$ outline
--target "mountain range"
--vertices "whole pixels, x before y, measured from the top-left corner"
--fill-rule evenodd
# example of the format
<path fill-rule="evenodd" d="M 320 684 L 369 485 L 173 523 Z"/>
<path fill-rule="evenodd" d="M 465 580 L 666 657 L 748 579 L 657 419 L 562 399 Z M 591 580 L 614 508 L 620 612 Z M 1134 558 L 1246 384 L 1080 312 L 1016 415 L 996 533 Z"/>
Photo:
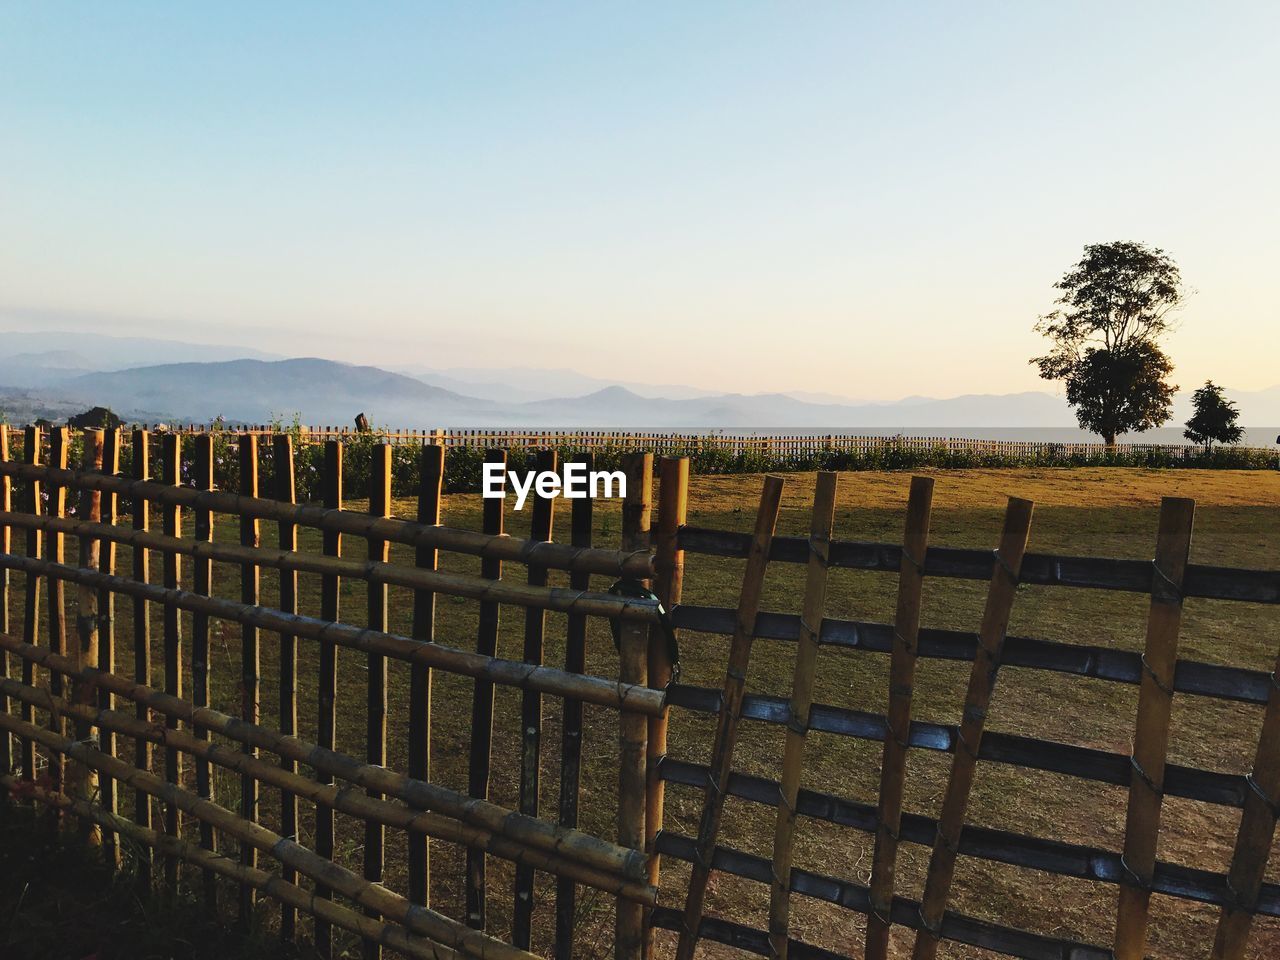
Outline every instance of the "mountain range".
<path fill-rule="evenodd" d="M 942 399 L 916 396 L 890 403 L 865 403 L 826 394 L 723 394 L 691 386 L 620 383 L 566 370 L 508 369 L 392 370 L 319 358 L 285 358 L 260 351 L 141 338 L 20 332 L 2 334 L 8 350 L 0 359 L 0 407 L 14 423 L 37 416 L 62 417 L 96 404 L 110 407 L 127 420 L 207 422 L 219 416 L 231 422 L 263 422 L 297 415 L 308 424 L 348 424 L 361 411 L 375 424 L 399 427 L 613 427 L 623 429 L 774 429 L 884 430 L 924 428 L 954 431 L 987 428 L 1072 428 L 1075 421 L 1063 398 L 1041 390 L 1010 394 L 975 394 Z M 1260 426 L 1280 423 L 1279 385 L 1264 391 L 1227 391 L 1242 409 L 1242 423 Z M 1190 400 L 1182 393 L 1175 404 L 1175 423 L 1186 418 Z M 75 349 L 47 349 L 50 343 L 75 343 Z"/>

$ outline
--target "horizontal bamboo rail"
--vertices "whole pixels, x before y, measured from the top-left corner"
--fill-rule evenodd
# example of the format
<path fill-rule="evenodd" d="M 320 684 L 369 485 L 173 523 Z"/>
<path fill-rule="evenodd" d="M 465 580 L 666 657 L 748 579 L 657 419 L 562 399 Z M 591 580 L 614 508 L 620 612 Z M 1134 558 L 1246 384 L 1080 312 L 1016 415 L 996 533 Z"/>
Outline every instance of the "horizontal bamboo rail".
<path fill-rule="evenodd" d="M 528 846 L 432 812 L 416 811 L 408 807 L 315 781 L 238 750 L 233 750 L 183 731 L 147 723 L 120 712 L 72 703 L 7 679 L 0 679 L 0 690 L 34 706 L 137 739 L 146 739 L 184 752 L 265 783 L 293 792 L 299 797 L 365 821 L 405 830 L 415 830 L 440 839 L 481 850 L 506 860 L 557 873 L 622 898 L 651 906 L 656 904 L 656 890 L 644 882 L 630 881 L 619 875 L 584 866 L 571 859 Z"/>
<path fill-rule="evenodd" d="M 59 470 L 33 464 L 0 461 L 0 475 L 27 480 L 45 481 L 77 489 L 87 489 L 146 499 L 156 504 L 206 510 L 278 522 L 286 522 L 332 532 L 540 566 L 560 570 L 589 572 L 608 576 L 649 578 L 653 573 L 649 550 L 618 551 L 520 539 L 394 518 L 384 518 L 316 505 L 302 505 L 217 491 L 201 491 L 185 487 L 83 471 Z"/>
<path fill-rule="evenodd" d="M 365 789 L 374 789 L 418 807 L 437 812 L 548 853 L 577 861 L 592 869 L 616 873 L 632 881 L 647 877 L 644 856 L 590 835 L 519 814 L 489 802 L 477 800 L 435 784 L 416 780 L 382 767 L 376 767 L 296 738 L 243 722 L 208 707 L 194 707 L 189 701 L 154 690 L 135 681 L 88 667 L 78 672 L 88 683 L 135 702 L 165 716 L 252 745 L 341 778 Z M 65 673 L 74 670 L 74 664 L 66 657 L 0 633 L 0 648 L 47 670 Z"/>
<path fill-rule="evenodd" d="M 556 668 L 488 657 L 451 647 L 331 621 L 326 621 L 206 596 L 180 589 L 140 583 L 123 577 L 103 574 L 99 571 L 11 555 L 0 555 L 0 566 L 36 575 L 105 589 L 234 622 L 252 625 L 306 639 L 329 640 L 343 647 L 380 654 L 409 663 L 418 663 L 497 683 L 562 696 L 573 696 L 589 703 L 652 715 L 659 715 L 663 707 L 663 693 L 640 685 L 619 683 L 599 678 L 572 674 Z"/>
<path fill-rule="evenodd" d="M 0 512 L 0 523 L 23 529 L 39 529 L 184 555 L 203 560 L 255 565 L 288 571 L 335 575 L 381 584 L 404 586 L 489 602 L 499 602 L 559 612 L 653 623 L 658 621 L 656 601 L 621 597 L 606 593 L 524 584 L 513 581 L 495 581 L 480 577 L 402 566 L 383 561 L 364 561 L 295 552 L 289 550 L 173 537 L 112 525 L 47 516 L 38 517 L 16 512 Z"/>
<path fill-rule="evenodd" d="M 83 799 L 74 799 L 10 775 L 0 775 L 0 787 L 21 798 L 34 800 L 54 809 L 95 823 L 104 829 L 127 837 L 134 842 L 236 882 L 246 884 L 296 909 L 323 917 L 335 926 L 376 941 L 420 960 L 452 960 L 460 956 L 458 952 L 441 944 L 410 934 L 398 925 L 383 923 L 333 902 L 315 898 L 309 892 L 277 875 L 260 869 L 247 867 L 190 842 L 148 829 Z"/>
<path fill-rule="evenodd" d="M 0 714 L 0 727 L 29 738 L 52 751 L 145 792 L 202 821 L 208 821 L 225 834 L 248 843 L 313 880 L 322 882 L 348 899 L 392 919 L 414 932 L 482 960 L 538 960 L 534 955 L 465 926 L 433 910 L 408 903 L 405 898 L 380 885 L 372 883 L 290 839 L 281 836 L 183 788 L 77 741 L 5 714 Z"/>

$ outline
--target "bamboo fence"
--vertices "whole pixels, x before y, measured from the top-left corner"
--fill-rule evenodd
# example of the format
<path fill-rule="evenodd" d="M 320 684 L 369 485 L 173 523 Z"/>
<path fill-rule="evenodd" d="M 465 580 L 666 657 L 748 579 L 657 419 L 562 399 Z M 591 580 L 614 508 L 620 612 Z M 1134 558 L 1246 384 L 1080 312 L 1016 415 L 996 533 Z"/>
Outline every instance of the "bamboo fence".
<path fill-rule="evenodd" d="M 1273 673 L 1184 659 L 1177 650 L 1183 607 L 1189 598 L 1280 606 L 1280 572 L 1190 563 L 1193 503 L 1165 500 L 1151 562 L 1026 552 L 1032 504 L 1012 498 L 994 551 L 930 543 L 931 480 L 911 481 L 902 543 L 870 543 L 834 537 L 836 475 L 820 475 L 806 537 L 776 534 L 783 481 L 766 477 L 753 533 L 689 525 L 687 459 L 663 458 L 655 500 L 651 454 L 628 455 L 620 541 L 593 544 L 593 501 L 571 500 L 568 542 L 556 542 L 556 504 L 535 496 L 528 539 L 507 535 L 503 499 L 485 500 L 480 531 L 443 524 L 448 443 L 422 444 L 414 519 L 391 517 L 389 443 L 376 444 L 360 490 L 343 490 L 344 434 L 325 435 L 318 503 L 298 503 L 291 435 L 237 437 L 238 489 L 214 490 L 214 437 L 133 430 L 131 476 L 119 475 L 126 438 L 117 431 L 88 431 L 74 470 L 67 431 L 26 428 L 20 443 L 0 424 L 0 792 L 50 808 L 116 859 L 135 849 L 143 882 L 188 887 L 244 922 L 273 910 L 285 939 L 310 938 L 320 955 L 336 955 L 349 935 L 370 959 L 386 948 L 411 956 L 525 959 L 536 942 L 561 960 L 581 952 L 579 914 L 589 892 L 614 910 L 612 950 L 617 958 L 692 957 L 700 941 L 717 941 L 761 956 L 848 960 L 792 930 L 793 897 L 813 899 L 859 915 L 848 955 L 885 958 L 893 926 L 914 936 L 916 957 L 931 958 L 944 941 L 1031 960 L 1097 960 L 1143 956 L 1155 893 L 1218 907 L 1213 958 L 1244 958 L 1256 916 L 1280 917 L 1280 886 L 1265 879 L 1280 801 L 1280 687 Z M 1110 850 L 966 823 L 970 791 L 993 762 L 1127 790 L 1127 819 L 1122 849 Z M 1133 755 L 987 730 L 998 674 L 1010 667 L 1083 677 L 1137 689 Z M 1114 943 L 1087 943 L 965 915 L 952 906 L 962 856 L 1119 889 Z M 1009 635 L 1010 612 L 1022 587 L 1124 591 L 1150 598 L 1143 651 Z M 1255 705 L 1263 717 L 1252 770 L 1245 776 L 1183 766 L 1168 759 L 1173 699 L 1187 695 Z M 1166 797 L 1242 811 L 1226 870 L 1160 860 L 1160 815 Z M 878 802 L 866 803 L 804 786 L 805 739 L 812 732 L 882 744 Z M 598 834 L 580 828 L 585 747 L 584 707 L 616 722 L 614 824 Z M 444 674 L 466 685 L 471 736 L 461 756 L 466 782 L 455 790 L 432 777 L 433 682 Z M 828 646 L 886 656 L 889 681 L 881 704 L 821 704 L 813 694 Z M 814 872 L 792 856 L 812 820 L 875 838 L 869 885 Z M 897 610 L 888 624 L 826 617 L 831 574 L 842 569 L 897 577 Z M 922 658 L 970 664 L 957 726 L 913 718 L 915 669 Z M 986 583 L 987 604 L 973 632 L 921 625 L 930 583 L 940 578 Z M 682 604 L 687 554 L 742 564 L 737 605 Z M 904 810 L 909 754 L 920 750 L 952 755 L 939 818 Z M 730 638 L 721 688 L 680 683 L 666 638 L 669 628 L 686 644 Z M 756 694 L 746 681 L 753 645 L 782 642 L 797 648 L 790 697 Z M 764 930 L 717 916 L 706 894 L 715 871 L 757 883 Z M 775 779 L 734 771 L 734 744 L 746 723 L 784 727 Z M 769 808 L 772 831 L 749 853 L 723 843 L 731 798 Z M 779 565 L 804 565 L 805 587 L 787 612 L 761 609 L 769 578 Z M 906 896 L 894 876 L 901 843 L 932 848 L 922 899 Z M 704 764 L 668 754 L 668 731 L 698 719 L 715 725 Z M 701 813 L 696 837 L 663 826 L 668 786 L 695 791 Z M 587 671 L 592 621 L 608 621 L 618 644 L 616 676 Z M 466 645 L 439 635 L 434 618 L 438 599 L 474 610 Z M 407 767 L 389 768 L 387 717 L 401 706 L 408 720 Z M 436 864 L 456 864 L 457 916 L 429 901 Z M 358 752 L 340 749 L 338 719 L 354 710 L 366 720 Z M 502 744 L 512 744 L 513 803 L 495 800 Z M 409 868 L 402 890 L 387 881 L 389 852 L 398 845 Z M 502 620 L 522 637 L 517 660 L 499 655 Z M 409 703 L 390 701 L 389 670 L 407 670 Z M 392 628 L 393 587 L 411 600 L 403 634 Z M 210 689 L 234 673 L 235 703 L 215 709 Z M 546 662 L 550 630 L 564 629 L 564 664 Z M 518 738 L 503 741 L 503 704 L 518 704 Z M 547 701 L 560 705 L 559 744 L 546 743 Z M 319 583 L 318 616 L 301 600 L 300 577 Z M 557 442 L 540 435 L 539 467 L 555 470 Z M 476 574 L 441 570 L 451 554 L 474 558 Z M 132 671 L 117 670 L 116 643 L 132 643 Z M 133 613 L 127 637 L 112 616 L 117 604 Z M 490 445 L 486 459 L 505 463 L 506 449 Z M 445 844 L 466 853 L 432 858 Z"/>

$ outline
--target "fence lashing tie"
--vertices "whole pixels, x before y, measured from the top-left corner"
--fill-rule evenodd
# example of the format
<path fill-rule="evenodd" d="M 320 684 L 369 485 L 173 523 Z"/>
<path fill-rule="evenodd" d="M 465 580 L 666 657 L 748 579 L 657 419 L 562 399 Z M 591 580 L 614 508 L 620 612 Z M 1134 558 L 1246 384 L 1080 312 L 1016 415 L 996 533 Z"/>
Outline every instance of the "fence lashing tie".
<path fill-rule="evenodd" d="M 1144 651 L 1140 656 L 1141 665 L 1145 673 L 1149 676 L 1159 689 L 1169 697 L 1172 698 L 1174 694 L 1174 689 L 1172 685 L 1165 683 L 1150 664 Z"/>
<path fill-rule="evenodd" d="M 1253 793 L 1266 805 L 1270 812 L 1273 819 L 1280 819 L 1280 801 L 1269 796 L 1263 789 L 1252 773 L 1245 775 L 1245 782 Z"/>
<path fill-rule="evenodd" d="M 931 924 L 925 916 L 924 911 L 924 906 L 922 903 L 917 909 L 921 931 L 936 940 L 940 940 L 942 936 L 941 931 L 942 924 L 940 919 L 936 924 Z"/>
<path fill-rule="evenodd" d="M 1128 864 L 1123 853 L 1119 858 L 1122 872 L 1128 885 L 1139 889 L 1148 892 L 1152 891 L 1152 884 L 1150 879 L 1144 878 L 1135 872 Z"/>
<path fill-rule="evenodd" d="M 1155 783 L 1148 773 L 1142 768 L 1135 755 L 1131 754 L 1129 760 L 1132 769 L 1147 786 L 1157 798 L 1163 798 L 1164 794 L 1163 788 Z"/>
<path fill-rule="evenodd" d="M 895 627 L 894 632 L 895 641 L 901 643 L 906 653 L 913 657 L 917 656 L 918 645 L 914 643 L 909 642 Z"/>
<path fill-rule="evenodd" d="M 1164 603 L 1181 603 L 1185 597 L 1180 586 L 1162 570 L 1158 563 L 1152 560 L 1152 569 L 1154 574 L 1151 594 L 1153 601 Z"/>
<path fill-rule="evenodd" d="M 915 558 L 904 548 L 901 552 L 901 557 L 903 561 L 911 566 L 919 576 L 923 576 L 925 571 L 924 562 Z"/>
<path fill-rule="evenodd" d="M 1012 568 L 1001 554 L 999 549 L 994 549 L 992 552 L 995 564 L 1005 573 L 1011 585 L 1015 587 L 1019 586 L 1020 582 L 1018 574 L 1014 572 Z"/>

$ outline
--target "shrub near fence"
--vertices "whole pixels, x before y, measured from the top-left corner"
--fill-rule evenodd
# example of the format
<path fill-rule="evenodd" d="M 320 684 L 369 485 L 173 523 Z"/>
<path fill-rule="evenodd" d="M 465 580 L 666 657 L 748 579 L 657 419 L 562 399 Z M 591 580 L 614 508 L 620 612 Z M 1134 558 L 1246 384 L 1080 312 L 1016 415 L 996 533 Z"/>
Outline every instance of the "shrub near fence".
<path fill-rule="evenodd" d="M 1109 467 L 1261 470 L 1280 468 L 1280 452 L 1259 447 L 1219 446 L 1209 451 L 1190 445 L 1120 444 L 1110 450 L 1104 444 L 976 440 L 967 438 L 917 437 L 696 435 L 692 434 L 405 430 L 376 429 L 364 432 L 334 427 L 283 426 L 278 424 L 247 428 L 244 432 L 260 437 L 264 451 L 274 436 L 289 436 L 293 446 L 298 497 L 305 501 L 318 498 L 324 442 L 332 439 L 344 442 L 344 478 L 349 485 L 358 485 L 366 475 L 371 451 L 383 443 L 391 445 L 393 494 L 401 498 L 415 495 L 418 449 L 425 443 L 440 445 L 449 452 L 450 470 L 445 481 L 445 492 L 479 492 L 486 449 L 506 449 L 510 470 L 532 470 L 539 450 L 554 450 L 563 464 L 591 453 L 599 469 L 620 470 L 624 457 L 639 450 L 689 459 L 694 474 L 732 474 L 772 472 L 1053 467 Z M 229 428 L 189 425 L 173 428 L 184 436 L 212 436 L 215 481 L 222 489 L 235 489 L 238 482 L 237 432 Z M 188 442 L 182 451 L 182 477 L 190 477 L 194 447 Z M 80 438 L 75 432 L 70 439 L 70 462 L 77 462 Z M 127 441 L 120 452 L 125 471 L 130 468 L 132 453 Z M 264 458 L 264 471 L 273 469 L 269 458 Z"/>

